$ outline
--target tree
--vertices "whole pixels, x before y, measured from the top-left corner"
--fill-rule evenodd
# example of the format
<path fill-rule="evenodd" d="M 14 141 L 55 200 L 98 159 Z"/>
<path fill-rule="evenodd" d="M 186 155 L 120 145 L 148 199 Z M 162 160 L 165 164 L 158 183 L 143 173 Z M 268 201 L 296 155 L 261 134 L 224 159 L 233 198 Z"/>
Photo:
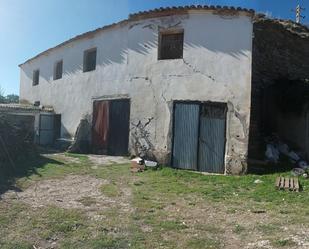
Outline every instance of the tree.
<path fill-rule="evenodd" d="M 0 104 L 7 103 L 19 103 L 19 96 L 15 94 L 9 94 L 6 96 L 4 95 L 4 91 L 1 87 L 0 85 Z"/>
<path fill-rule="evenodd" d="M 0 103 L 5 103 L 6 102 L 6 98 L 5 98 L 3 89 L 2 89 L 0 85 Z"/>
<path fill-rule="evenodd" d="M 15 94 L 10 94 L 5 97 L 6 101 L 6 103 L 19 103 L 19 96 Z"/>

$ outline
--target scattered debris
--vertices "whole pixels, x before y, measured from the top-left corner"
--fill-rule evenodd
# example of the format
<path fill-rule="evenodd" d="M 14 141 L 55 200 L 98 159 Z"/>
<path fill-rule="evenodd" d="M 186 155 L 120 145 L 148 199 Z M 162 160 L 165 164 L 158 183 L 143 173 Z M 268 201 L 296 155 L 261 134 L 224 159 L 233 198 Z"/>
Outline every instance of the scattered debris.
<path fill-rule="evenodd" d="M 146 168 L 157 169 L 158 167 L 158 163 L 154 161 L 146 160 L 143 159 L 139 157 L 137 157 L 131 160 L 131 172 L 135 173 L 137 172 L 141 172 L 145 170 Z"/>
<path fill-rule="evenodd" d="M 158 165 L 158 163 L 154 161 L 151 161 L 145 160 L 145 166 L 147 167 L 156 168 Z"/>
<path fill-rule="evenodd" d="M 145 169 L 144 160 L 142 158 L 138 157 L 131 160 L 131 171 L 132 173 L 143 172 Z"/>
<path fill-rule="evenodd" d="M 267 144 L 267 146 L 266 150 L 265 155 L 267 159 L 267 161 L 275 163 L 278 163 L 279 159 L 279 154 L 280 154 L 277 148 L 272 144 Z"/>
<path fill-rule="evenodd" d="M 255 184 L 259 184 L 264 182 L 263 181 L 259 179 L 258 179 L 254 181 Z"/>
<path fill-rule="evenodd" d="M 281 141 L 280 140 L 277 135 L 272 135 L 272 136 L 265 139 L 267 144 L 265 153 L 266 159 L 269 163 L 270 162 L 277 164 L 278 163 L 280 159 L 280 155 L 283 155 L 289 158 L 290 162 L 295 165 L 296 169 L 292 171 L 293 176 L 298 176 L 303 174 L 306 169 L 309 169 L 309 165 L 307 161 L 306 161 L 301 157 L 301 153 L 297 153 L 289 148 L 289 146 Z M 299 169 L 303 169 L 304 171 L 299 170 Z M 302 173 L 297 173 L 300 172 Z"/>
<path fill-rule="evenodd" d="M 294 191 L 299 192 L 300 188 L 300 186 L 299 181 L 297 177 L 277 177 L 275 185 L 277 189 L 282 190 L 290 191 Z"/>
<path fill-rule="evenodd" d="M 291 172 L 292 175 L 295 176 L 300 176 L 304 174 L 306 172 L 301 168 L 294 168 Z"/>

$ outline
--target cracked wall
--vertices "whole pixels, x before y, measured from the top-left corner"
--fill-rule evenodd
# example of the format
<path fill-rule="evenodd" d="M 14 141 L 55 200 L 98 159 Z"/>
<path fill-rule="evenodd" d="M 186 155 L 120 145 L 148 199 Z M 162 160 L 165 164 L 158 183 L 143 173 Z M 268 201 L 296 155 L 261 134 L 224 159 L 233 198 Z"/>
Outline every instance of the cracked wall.
<path fill-rule="evenodd" d="M 240 174 L 246 171 L 246 164 L 250 110 L 251 74 L 252 22 L 250 17 L 243 15 L 233 15 L 228 18 L 210 13 L 190 13 L 188 14 L 154 18 L 135 22 L 106 31 L 97 34 L 93 37 L 73 42 L 55 50 L 46 56 L 42 56 L 22 66 L 21 71 L 21 97 L 32 102 L 39 100 L 44 105 L 52 105 L 57 113 L 62 113 L 63 125 L 70 134 L 74 134 L 80 119 L 83 115 L 92 113 L 92 104 L 94 99 L 106 99 L 110 96 L 124 95 L 131 99 L 130 128 L 130 142 L 129 147 L 132 154 L 145 155 L 167 165 L 171 160 L 173 102 L 178 100 L 193 101 L 207 101 L 228 103 L 227 129 L 225 162 L 227 174 Z M 183 59 L 175 60 L 158 60 L 158 36 L 160 30 L 184 29 L 184 48 Z M 97 67 L 95 71 L 82 73 L 82 63 L 83 51 L 93 47 L 97 47 Z M 64 62 L 64 74 L 62 80 L 52 81 L 52 74 L 53 63 L 62 58 Z M 39 85 L 32 88 L 32 70 L 40 68 L 41 76 Z"/>

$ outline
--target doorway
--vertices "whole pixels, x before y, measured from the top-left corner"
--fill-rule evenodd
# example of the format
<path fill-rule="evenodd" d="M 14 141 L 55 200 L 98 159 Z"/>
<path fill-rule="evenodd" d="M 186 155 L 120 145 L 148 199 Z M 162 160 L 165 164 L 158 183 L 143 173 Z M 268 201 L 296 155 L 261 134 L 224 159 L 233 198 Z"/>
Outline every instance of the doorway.
<path fill-rule="evenodd" d="M 174 105 L 173 141 L 172 160 L 172 165 L 176 168 L 193 170 L 205 172 L 218 173 L 224 173 L 224 161 L 226 137 L 226 112 L 227 108 L 225 104 L 219 103 L 184 102 L 176 102 Z"/>
<path fill-rule="evenodd" d="M 103 154 L 117 156 L 128 155 L 129 131 L 130 109 L 130 99 L 116 99 L 114 100 L 106 100 L 94 101 L 93 106 L 92 138 L 92 142 L 94 153 L 99 154 Z"/>

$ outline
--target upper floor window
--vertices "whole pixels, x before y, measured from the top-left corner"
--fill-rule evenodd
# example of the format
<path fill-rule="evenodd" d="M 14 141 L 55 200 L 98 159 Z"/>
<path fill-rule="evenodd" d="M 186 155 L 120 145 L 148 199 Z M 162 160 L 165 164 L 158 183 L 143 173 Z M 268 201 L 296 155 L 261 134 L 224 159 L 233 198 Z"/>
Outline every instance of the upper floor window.
<path fill-rule="evenodd" d="M 34 70 L 33 73 L 33 84 L 32 82 L 33 86 L 35 86 L 39 84 L 39 77 L 40 71 L 38 70 Z"/>
<path fill-rule="evenodd" d="M 174 31 L 170 32 L 164 32 L 160 33 L 159 38 L 159 50 L 158 57 L 159 60 L 170 59 L 179 59 L 183 58 L 183 50 L 184 36 L 184 32 L 182 31 Z"/>
<path fill-rule="evenodd" d="M 62 78 L 63 68 L 63 61 L 61 60 L 57 62 L 56 62 L 54 66 L 54 72 L 53 79 L 55 80 L 60 79 Z"/>
<path fill-rule="evenodd" d="M 97 50 L 98 49 L 95 48 L 91 49 L 84 51 L 84 57 L 83 68 L 83 72 L 86 72 L 91 71 L 96 69 L 96 60 Z"/>

